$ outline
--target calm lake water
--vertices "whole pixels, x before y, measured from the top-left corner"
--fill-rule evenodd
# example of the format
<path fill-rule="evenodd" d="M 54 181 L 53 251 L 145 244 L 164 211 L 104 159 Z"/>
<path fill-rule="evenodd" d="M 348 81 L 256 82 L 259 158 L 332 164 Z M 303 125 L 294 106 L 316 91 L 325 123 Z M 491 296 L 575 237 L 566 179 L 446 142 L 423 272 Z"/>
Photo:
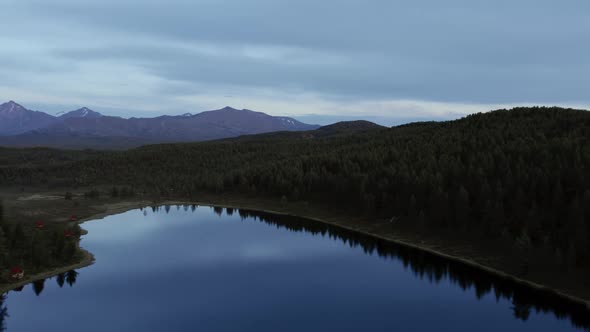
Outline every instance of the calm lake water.
<path fill-rule="evenodd" d="M 83 224 L 89 233 L 83 237 L 82 246 L 96 255 L 96 263 L 89 267 L 27 286 L 19 292 L 9 292 L 3 304 L 9 316 L 4 319 L 7 331 L 575 331 L 587 326 L 588 314 L 580 308 L 562 303 L 548 295 L 535 293 L 456 263 L 451 263 L 431 255 L 378 241 L 360 235 L 292 217 L 281 217 L 247 211 L 205 207 L 173 206 L 168 208 L 135 210 Z"/>

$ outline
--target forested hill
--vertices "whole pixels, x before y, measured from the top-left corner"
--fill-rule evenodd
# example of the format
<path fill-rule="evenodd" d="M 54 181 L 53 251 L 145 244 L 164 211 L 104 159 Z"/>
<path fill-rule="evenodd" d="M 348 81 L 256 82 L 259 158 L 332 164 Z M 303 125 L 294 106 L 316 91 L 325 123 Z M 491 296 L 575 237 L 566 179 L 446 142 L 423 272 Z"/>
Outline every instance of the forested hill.
<path fill-rule="evenodd" d="M 142 190 L 169 195 L 191 197 L 201 191 L 230 192 L 274 197 L 287 201 L 307 201 L 313 204 L 354 207 L 363 213 L 390 218 L 394 216 L 403 223 L 431 230 L 442 228 L 479 232 L 487 237 L 512 241 L 522 247 L 540 248 L 572 265 L 589 259 L 590 196 L 590 113 L 586 111 L 556 108 L 517 108 L 472 115 L 456 121 L 411 124 L 387 129 L 363 131 L 326 138 L 306 135 L 275 136 L 257 140 L 237 139 L 202 143 L 149 146 L 121 153 L 109 154 L 50 167 L 0 167 L 0 181 L 1 185 L 52 183 L 91 186 L 97 184 L 126 184 Z"/>
<path fill-rule="evenodd" d="M 333 124 L 321 127 L 316 131 L 319 135 L 323 136 L 327 136 L 337 134 L 349 134 L 380 129 L 384 129 L 385 127 L 379 125 L 368 121 L 362 120 L 358 120 L 356 121 L 348 121 L 340 122 Z"/>

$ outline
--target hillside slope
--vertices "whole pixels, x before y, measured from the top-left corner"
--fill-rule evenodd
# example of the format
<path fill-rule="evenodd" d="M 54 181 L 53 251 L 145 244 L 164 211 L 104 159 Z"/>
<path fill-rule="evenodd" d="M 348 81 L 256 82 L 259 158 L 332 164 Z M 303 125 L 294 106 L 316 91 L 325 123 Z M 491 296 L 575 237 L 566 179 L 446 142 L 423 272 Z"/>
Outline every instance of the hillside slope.
<path fill-rule="evenodd" d="M 305 201 L 364 213 L 421 229 L 450 229 L 460 232 L 471 232 L 521 248 L 532 248 L 547 261 L 558 261 L 568 265 L 586 264 L 590 255 L 590 115 L 588 111 L 555 108 L 519 108 L 472 115 L 456 121 L 411 124 L 393 128 L 358 132 L 326 138 L 303 139 L 298 135 L 275 135 L 255 140 L 242 138 L 202 143 L 153 145 L 117 154 L 110 154 L 53 167 L 26 168 L 7 167 L 0 170 L 0 184 L 39 183 L 46 181 L 46 174 L 51 174 L 55 181 L 66 181 L 74 185 L 125 184 L 164 195 L 191 197 L 201 191 L 238 193 L 263 196 L 290 201 Z"/>
<path fill-rule="evenodd" d="M 15 135 L 23 133 L 50 125 L 57 121 L 54 117 L 43 112 L 33 111 L 27 109 L 18 104 L 13 101 L 10 101 L 6 103 L 0 104 L 0 135 Z"/>

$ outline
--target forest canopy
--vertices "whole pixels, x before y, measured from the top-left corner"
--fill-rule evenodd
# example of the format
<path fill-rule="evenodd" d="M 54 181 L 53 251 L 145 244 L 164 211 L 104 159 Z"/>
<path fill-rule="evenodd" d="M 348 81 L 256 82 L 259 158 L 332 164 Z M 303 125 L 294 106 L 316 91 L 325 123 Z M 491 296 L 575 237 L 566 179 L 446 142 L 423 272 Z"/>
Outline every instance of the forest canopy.
<path fill-rule="evenodd" d="M 271 134 L 200 143 L 152 145 L 124 152 L 88 152 L 86 157 L 64 152 L 67 157 L 54 157 L 60 163 L 46 164 L 29 160 L 26 167 L 8 159 L 0 165 L 0 185 L 82 186 L 109 185 L 127 185 L 137 192 L 155 193 L 159 195 L 192 198 L 203 192 L 258 195 L 291 201 L 306 201 L 311 204 L 348 207 L 375 217 L 397 218 L 408 224 L 427 229 L 441 228 L 482 233 L 489 238 L 508 239 L 525 247 L 543 248 L 561 257 L 567 257 L 574 265 L 590 258 L 590 113 L 582 110 L 533 107 L 474 114 L 455 121 L 417 123 L 394 127 L 328 132 L 316 131 Z"/>

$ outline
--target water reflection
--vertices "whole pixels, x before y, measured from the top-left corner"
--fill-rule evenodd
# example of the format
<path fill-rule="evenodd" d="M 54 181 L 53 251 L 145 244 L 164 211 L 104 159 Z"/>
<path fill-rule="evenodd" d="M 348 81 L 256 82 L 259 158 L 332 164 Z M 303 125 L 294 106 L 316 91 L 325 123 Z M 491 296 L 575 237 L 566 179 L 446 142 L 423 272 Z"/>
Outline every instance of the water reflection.
<path fill-rule="evenodd" d="M 257 221 L 293 232 L 302 232 L 337 240 L 353 248 L 360 248 L 368 255 L 377 255 L 384 259 L 394 259 L 402 262 L 404 267 L 413 272 L 414 276 L 432 283 L 437 284 L 444 280 L 448 280 L 465 291 L 472 291 L 476 299 L 480 300 L 487 294 L 493 293 L 497 301 L 504 299 L 510 301 L 513 317 L 524 322 L 529 319 L 532 310 L 538 313 L 552 313 L 557 319 L 569 319 L 575 327 L 590 330 L 590 312 L 586 306 L 563 298 L 550 291 L 534 289 L 518 283 L 510 279 L 500 277 L 488 272 L 460 262 L 454 261 L 423 251 L 365 235 L 342 228 L 314 221 L 287 215 L 281 215 L 245 209 L 225 208 L 214 205 L 213 212 L 220 217 L 225 213 L 228 217 L 237 212 L 242 221 Z M 194 212 L 198 205 L 183 205 L 184 211 L 190 209 Z M 153 206 L 152 211 L 157 212 L 163 207 Z M 163 206 L 167 214 L 170 210 L 170 206 Z"/>
<path fill-rule="evenodd" d="M 33 289 L 36 295 L 39 296 L 43 291 L 45 283 L 45 279 L 41 279 L 37 280 L 32 283 L 33 287 Z"/>
<path fill-rule="evenodd" d="M 460 262 L 452 261 L 430 253 L 382 240 L 338 227 L 296 217 L 284 215 L 278 215 L 262 212 L 243 209 L 239 209 L 238 213 L 243 221 L 251 220 L 263 222 L 281 229 L 286 229 L 293 232 L 304 232 L 336 239 L 352 247 L 359 247 L 368 255 L 376 254 L 382 258 L 398 260 L 418 278 L 434 283 L 447 279 L 465 291 L 473 290 L 474 295 L 478 300 L 487 294 L 493 292 L 497 300 L 504 299 L 512 301 L 513 317 L 526 322 L 532 310 L 545 313 L 552 313 L 559 319 L 569 319 L 577 327 L 590 330 L 590 313 L 585 305 L 571 302 L 549 291 L 536 290 L 522 285 L 509 279 L 501 278 L 490 273 Z M 218 215 L 222 215 L 223 209 L 217 207 L 213 209 Z M 230 216 L 234 214 L 234 209 L 225 209 L 226 214 Z"/>
<path fill-rule="evenodd" d="M 72 270 L 65 273 L 61 273 L 56 276 L 56 281 L 59 287 L 62 288 L 66 282 L 71 288 L 76 282 L 76 280 L 79 274 L 76 270 Z"/>
<path fill-rule="evenodd" d="M 61 289 L 66 281 L 70 287 L 76 283 L 76 279 L 79 274 L 76 270 L 71 270 L 65 273 L 61 273 L 56 276 L 57 283 Z M 7 293 L 0 295 L 0 331 L 6 331 L 6 320 L 9 316 L 7 306 L 5 302 Z M 36 296 L 41 296 L 45 287 L 46 279 L 39 279 L 32 282 L 30 284 Z M 10 291 L 13 292 L 20 292 L 24 289 L 26 285 L 22 285 Z"/>
<path fill-rule="evenodd" d="M 79 274 L 77 271 L 73 270 L 72 270 L 68 272 L 67 271 L 66 280 L 66 281 L 71 288 L 76 282 L 76 280 Z"/>
<path fill-rule="evenodd" d="M 59 273 L 56 279 L 57 283 L 60 288 L 63 288 L 63 286 L 65 282 L 65 273 Z"/>
<path fill-rule="evenodd" d="M 5 304 L 6 296 L 7 295 L 4 294 L 0 295 L 0 331 L 6 331 L 6 319 L 8 316 L 8 311 Z"/>
<path fill-rule="evenodd" d="M 238 215 L 243 222 L 261 222 L 274 227 L 298 233 L 305 233 L 334 239 L 353 248 L 357 248 L 367 254 L 401 262 L 405 269 L 412 272 L 415 277 L 436 285 L 446 280 L 481 301 L 488 293 L 494 295 L 497 301 L 507 300 L 511 310 L 505 313 L 521 321 L 528 321 L 533 313 L 552 314 L 559 319 L 566 319 L 579 328 L 590 329 L 590 316 L 587 308 L 583 305 L 570 302 L 548 291 L 535 290 L 521 285 L 509 279 L 505 279 L 462 263 L 448 260 L 436 255 L 371 237 L 344 229 L 296 217 L 266 213 L 244 209 L 213 207 L 212 211 L 219 216 L 231 216 Z M 67 283 L 71 288 L 76 282 L 79 273 L 72 270 L 66 273 L 58 274 L 55 278 L 60 290 Z M 45 280 L 33 282 L 31 286 L 36 295 L 42 297 L 45 287 L 49 287 Z M 170 213 L 172 206 L 153 206 L 143 210 L 155 213 L 161 210 L 166 213 Z M 8 312 L 2 296 L 0 309 L 2 329 Z M 177 206 L 176 210 L 193 211 L 197 210 L 197 205 Z M 140 285 L 129 284 L 125 286 L 131 289 Z"/>

